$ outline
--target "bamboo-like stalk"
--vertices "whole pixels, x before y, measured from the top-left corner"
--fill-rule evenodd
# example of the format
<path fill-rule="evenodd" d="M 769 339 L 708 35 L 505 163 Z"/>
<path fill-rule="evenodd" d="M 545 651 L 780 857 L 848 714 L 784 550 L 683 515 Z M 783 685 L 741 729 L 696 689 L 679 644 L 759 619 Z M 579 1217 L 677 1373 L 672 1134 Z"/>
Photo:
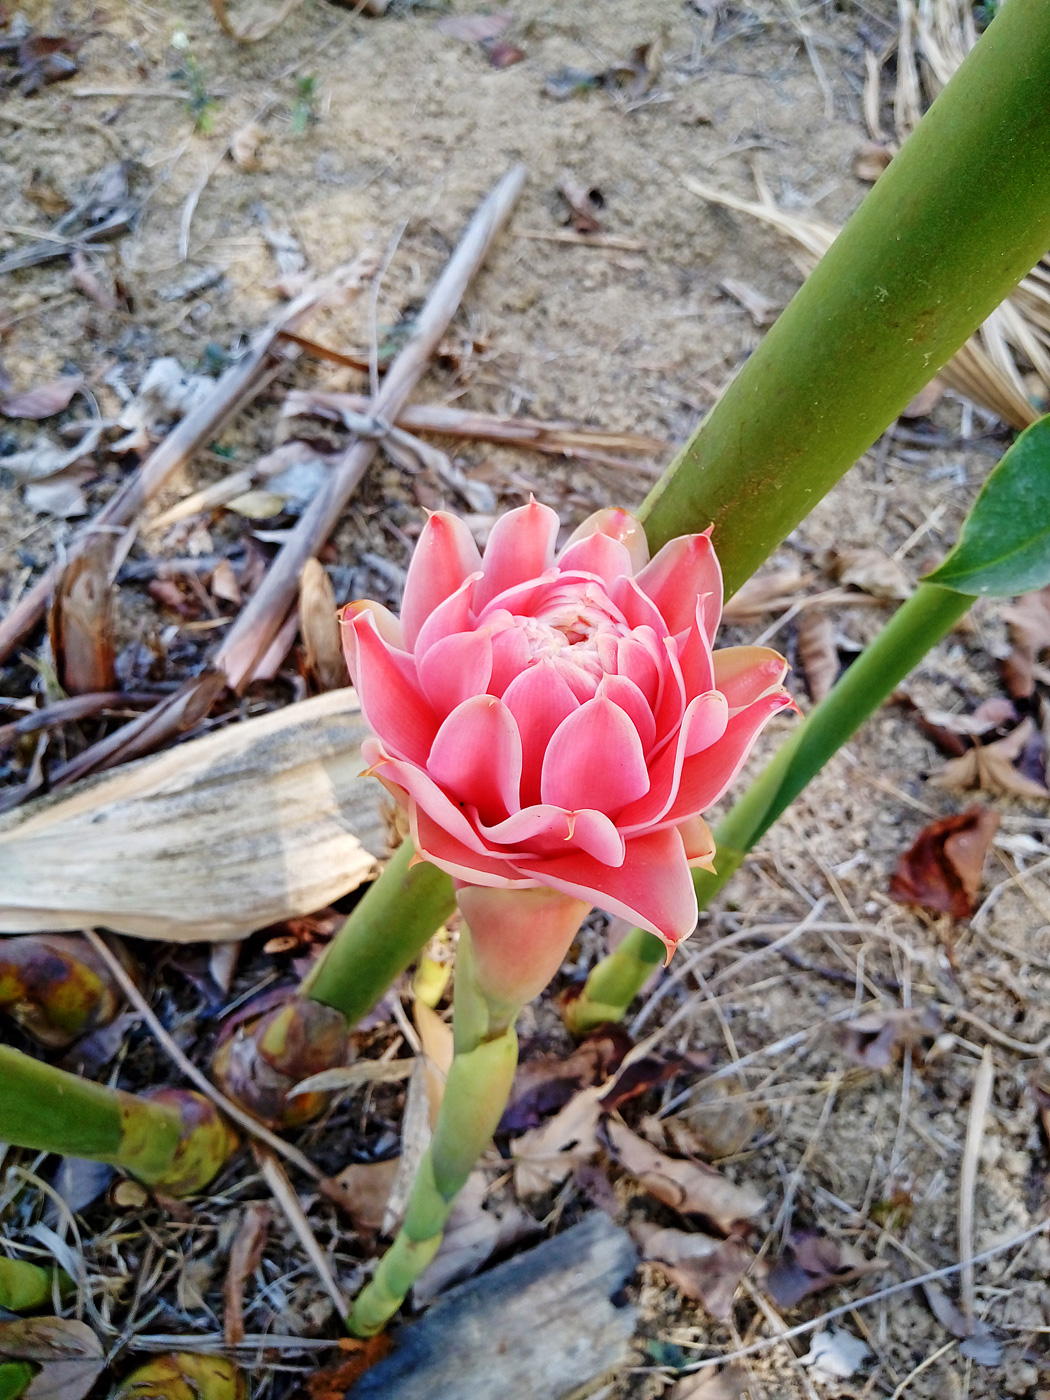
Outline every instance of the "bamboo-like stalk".
<path fill-rule="evenodd" d="M 378 1332 L 395 1313 L 440 1246 L 445 1226 L 455 1199 L 495 1131 L 508 1100 L 517 1063 L 517 1039 L 514 1029 L 518 1008 L 492 1001 L 480 986 L 467 925 L 461 928 L 454 993 L 454 1052 L 432 1141 L 416 1174 L 402 1229 L 356 1300 L 347 1325 L 352 1334 L 365 1338 Z"/>
<path fill-rule="evenodd" d="M 1050 241 L 1050 7 L 1043 0 L 1009 0 L 707 418 L 650 494 L 641 512 L 651 546 L 712 523 L 728 595 L 738 588 L 1043 255 Z"/>
<path fill-rule="evenodd" d="M 237 1143 L 235 1137 L 209 1101 L 194 1092 L 166 1088 L 138 1096 L 89 1081 L 0 1045 L 0 1140 L 22 1147 L 107 1162 L 124 1169 L 144 1183 L 174 1196 L 197 1192 L 215 1176 Z"/>
<path fill-rule="evenodd" d="M 695 869 L 692 876 L 700 910 L 705 909 L 739 867 L 750 850 L 833 755 L 874 712 L 928 651 L 950 631 L 974 602 L 973 596 L 925 583 L 898 610 L 883 629 L 779 749 L 771 761 L 715 828 L 717 874 Z M 649 932 L 635 928 L 593 969 L 579 997 L 566 1005 L 565 1020 L 575 1034 L 582 1034 L 604 1022 L 620 1019 L 664 954 L 663 944 Z"/>

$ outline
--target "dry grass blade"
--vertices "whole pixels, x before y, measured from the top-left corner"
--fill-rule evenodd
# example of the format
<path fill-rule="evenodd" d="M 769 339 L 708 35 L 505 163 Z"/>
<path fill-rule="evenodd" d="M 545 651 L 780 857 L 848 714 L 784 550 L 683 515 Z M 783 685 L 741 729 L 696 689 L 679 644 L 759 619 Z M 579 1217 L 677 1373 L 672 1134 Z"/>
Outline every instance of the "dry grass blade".
<path fill-rule="evenodd" d="M 973 1247 L 974 1203 L 980 1155 L 986 1120 L 994 1086 L 995 1065 L 991 1048 L 986 1046 L 976 1075 L 971 1101 L 963 1158 L 960 1170 L 959 1241 L 960 1273 L 960 1288 L 963 1308 L 967 1318 L 973 1318 L 976 1305 L 974 1286 Z"/>
<path fill-rule="evenodd" d="M 1012 345 L 1030 357 L 1031 341 L 1046 342 L 1046 333 L 1038 334 L 1024 314 L 1028 300 L 1040 299 L 1050 319 L 1050 287 L 1045 298 L 1033 289 L 1042 285 L 1029 278 L 1027 301 L 1014 297 L 1007 299 L 979 332 L 965 343 L 937 375 L 947 385 L 988 410 L 1014 428 L 1024 429 L 1040 416 L 1028 399 L 1016 363 L 1008 347 Z M 681 176 L 682 183 L 693 193 L 713 203 L 760 220 L 792 238 L 805 251 L 801 263 L 808 274 L 830 246 L 839 230 L 819 219 L 790 213 L 778 207 L 760 183 L 760 201 L 746 200 L 688 176 Z"/>
<path fill-rule="evenodd" d="M 299 1199 L 275 1155 L 268 1149 L 253 1143 L 253 1151 L 263 1176 L 333 1302 L 341 1319 L 345 1319 L 349 1312 L 349 1304 L 342 1294 L 310 1225 Z"/>
<path fill-rule="evenodd" d="M 371 781 L 361 777 L 360 743 L 367 734 L 354 693 L 344 689 L 229 728 L 79 787 L 71 796 L 46 797 L 0 819 L 0 864 L 5 869 L 0 900 L 0 932 L 52 931 L 98 925 L 140 937 L 187 941 L 237 938 L 281 919 L 308 914 L 349 892 L 374 872 L 373 854 L 385 850 L 385 828 Z"/>

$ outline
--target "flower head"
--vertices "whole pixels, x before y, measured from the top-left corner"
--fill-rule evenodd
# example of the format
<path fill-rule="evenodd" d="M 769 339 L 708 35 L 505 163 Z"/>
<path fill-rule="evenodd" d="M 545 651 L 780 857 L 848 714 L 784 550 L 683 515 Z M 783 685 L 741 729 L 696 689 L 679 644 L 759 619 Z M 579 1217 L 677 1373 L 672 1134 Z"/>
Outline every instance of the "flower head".
<path fill-rule="evenodd" d="M 465 884 L 500 889 L 547 888 L 625 916 L 661 937 L 669 947 L 692 930 L 698 912 L 688 866 L 711 864 L 715 846 L 700 813 L 720 798 L 741 767 L 764 722 L 792 702 L 782 683 L 787 664 L 776 652 L 756 646 L 711 650 L 722 606 L 721 573 L 708 532 L 673 539 L 650 562 L 642 527 L 627 512 L 612 508 L 595 513 L 556 554 L 557 515 L 535 501 L 498 519 L 482 556 L 464 523 L 447 512 L 430 515 L 410 563 L 400 620 L 375 602 L 352 603 L 343 613 L 346 661 L 374 735 L 363 748 L 372 769 L 407 810 L 417 851 Z"/>

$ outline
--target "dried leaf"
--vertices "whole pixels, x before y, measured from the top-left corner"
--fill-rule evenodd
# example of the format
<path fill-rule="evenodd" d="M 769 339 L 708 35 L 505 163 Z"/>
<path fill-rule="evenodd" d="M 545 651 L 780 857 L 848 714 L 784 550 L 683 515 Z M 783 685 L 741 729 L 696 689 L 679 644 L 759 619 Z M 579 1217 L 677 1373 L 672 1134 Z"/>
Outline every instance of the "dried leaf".
<path fill-rule="evenodd" d="M 258 150 L 266 135 L 264 128 L 258 122 L 250 122 L 238 129 L 232 138 L 230 144 L 230 154 L 237 165 L 246 170 L 255 170 L 259 168 Z"/>
<path fill-rule="evenodd" d="M 516 45 L 503 40 L 495 40 L 484 45 L 490 66 L 496 69 L 501 70 L 515 65 L 524 60 L 527 55 L 524 49 Z"/>
<path fill-rule="evenodd" d="M 779 1308 L 791 1308 L 811 1294 L 886 1270 L 889 1262 L 879 1259 L 869 1259 L 853 1246 L 813 1232 L 795 1236 L 781 1256 L 773 1262 L 765 1282 L 765 1289 Z"/>
<path fill-rule="evenodd" d="M 440 17 L 435 23 L 435 29 L 446 36 L 468 42 L 482 42 L 499 38 L 514 21 L 515 16 L 510 12 L 498 12 L 493 14 L 480 14 L 448 15 Z"/>
<path fill-rule="evenodd" d="M 96 1335 L 82 1322 L 54 1317 L 0 1321 L 0 1356 L 39 1363 L 40 1369 L 23 1393 L 24 1400 L 81 1400 L 93 1387 L 104 1367 L 104 1352 Z"/>
<path fill-rule="evenodd" d="M 1024 798 L 1050 799 L 1050 792 L 1042 779 L 1045 774 L 1045 742 L 1030 717 L 1026 717 L 1010 734 L 990 744 L 978 745 L 945 764 L 933 777 L 933 781 L 948 789 L 963 790 L 978 788 L 989 793 Z M 1015 766 L 1015 760 L 1022 758 L 1028 749 L 1032 749 L 1033 766 L 1040 774 L 1040 778 L 1029 777 Z"/>
<path fill-rule="evenodd" d="M 666 1400 L 742 1400 L 749 1392 L 749 1374 L 743 1366 L 732 1364 L 719 1370 L 706 1370 L 693 1375 L 686 1375 L 676 1383 Z M 698 8 L 707 0 L 693 0 L 694 8 Z"/>
<path fill-rule="evenodd" d="M 914 592 L 914 584 L 899 562 L 880 549 L 872 548 L 839 550 L 833 551 L 830 561 L 831 572 L 842 584 L 854 586 L 873 596 L 893 600 L 905 600 Z"/>
<path fill-rule="evenodd" d="M 233 567 L 228 559 L 221 559 L 213 571 L 210 583 L 210 590 L 214 598 L 239 606 L 243 598 Z"/>
<path fill-rule="evenodd" d="M 223 1322 L 224 1340 L 227 1346 L 235 1345 L 243 1340 L 245 1333 L 243 1314 L 243 1290 L 245 1282 L 255 1271 L 261 1262 L 272 1219 L 271 1209 L 265 1202 L 251 1202 L 245 1207 L 231 1247 L 223 1293 L 225 1310 Z"/>
<path fill-rule="evenodd" d="M 839 660 L 835 642 L 835 629 L 833 621 L 829 614 L 817 608 L 812 608 L 805 611 L 799 621 L 798 632 L 799 658 L 803 668 L 811 697 L 816 705 L 831 691 L 839 672 Z"/>
<path fill-rule="evenodd" d="M 453 1207 L 438 1253 L 413 1287 L 413 1302 L 418 1306 L 425 1305 L 451 1285 L 476 1273 L 496 1251 L 541 1232 L 543 1228 L 535 1218 L 511 1200 L 486 1204 L 490 1181 L 489 1173 L 479 1170 L 471 1174 Z"/>
<path fill-rule="evenodd" d="M 453 1058 L 454 1048 L 452 1027 L 433 1009 L 417 997 L 413 1004 L 413 1017 L 420 1040 L 425 1071 L 426 1090 L 429 1103 L 429 1116 L 431 1131 L 435 1127 L 447 1077 Z"/>
<path fill-rule="evenodd" d="M 870 1350 L 866 1343 L 844 1329 L 830 1328 L 814 1334 L 808 1354 L 801 1358 L 801 1363 L 810 1368 L 814 1379 L 826 1382 L 847 1379 L 853 1375 L 870 1355 Z"/>
<path fill-rule="evenodd" d="M 254 718 L 79 784 L 73 792 L 38 799 L 0 817 L 0 932 L 75 930 L 99 924 L 133 936 L 186 942 L 238 938 L 288 918 L 305 915 L 340 898 L 372 875 L 375 854 L 385 854 L 386 832 L 379 787 L 362 775 L 361 743 L 368 733 L 352 691 L 339 691 Z"/>
<path fill-rule="evenodd" d="M 395 1060 L 377 1060 L 363 1059 L 350 1064 L 321 1071 L 302 1080 L 288 1093 L 288 1098 L 315 1093 L 348 1092 L 379 1083 L 401 1082 L 411 1074 L 413 1062 L 407 1059 Z"/>
<path fill-rule="evenodd" d="M 853 161 L 853 172 L 860 179 L 869 183 L 874 183 L 889 165 L 894 155 L 892 148 L 880 142 L 868 141 L 862 145 Z"/>
<path fill-rule="evenodd" d="M 812 575 L 803 573 L 794 566 L 776 570 L 769 574 L 752 576 L 726 603 L 722 614 L 723 622 L 738 623 L 758 620 L 772 612 L 786 610 L 799 600 L 803 589 L 812 581 Z"/>
<path fill-rule="evenodd" d="M 225 507 L 248 519 L 257 520 L 271 519 L 283 513 L 287 498 L 275 493 L 262 490 L 250 490 L 227 502 Z"/>
<path fill-rule="evenodd" d="M 22 96 L 30 96 L 44 86 L 71 78 L 79 70 L 75 55 L 80 44 L 68 37 L 56 35 L 27 35 L 20 43 L 17 50 L 18 68 L 21 79 L 19 91 Z"/>
<path fill-rule="evenodd" d="M 299 599 L 299 630 L 303 641 L 307 674 L 319 691 L 335 690 L 349 685 L 349 676 L 343 653 L 341 635 L 334 593 L 328 574 L 317 559 L 311 558 L 304 565 L 300 576 Z"/>
<path fill-rule="evenodd" d="M 662 1228 L 641 1220 L 631 1227 L 631 1233 L 643 1249 L 643 1258 L 663 1265 L 670 1279 L 684 1296 L 701 1302 L 714 1319 L 724 1322 L 731 1317 L 733 1299 L 741 1279 L 754 1262 L 754 1254 L 737 1240 L 723 1240 L 698 1232 L 687 1232 L 671 1228 Z"/>
<path fill-rule="evenodd" d="M 514 1179 L 516 1194 L 522 1199 L 541 1194 L 563 1181 L 577 1167 L 590 1161 L 598 1152 L 597 1126 L 602 1111 L 600 1101 L 603 1086 L 595 1086 L 577 1093 L 552 1119 L 521 1136 L 511 1144 L 512 1156 L 515 1162 Z"/>
<path fill-rule="evenodd" d="M 760 1110 L 718 1082 L 701 1091 L 681 1113 L 662 1120 L 663 1127 L 672 1144 L 681 1155 L 705 1158 L 720 1158 L 732 1156 L 741 1151 L 750 1143 L 760 1123 Z"/>
<path fill-rule="evenodd" d="M 923 1289 L 931 1309 L 938 1320 L 953 1335 L 963 1341 L 959 1349 L 962 1355 L 982 1366 L 991 1367 L 1001 1365 L 1003 1349 L 987 1324 L 980 1319 L 967 1316 L 936 1283 L 924 1284 Z"/>
<path fill-rule="evenodd" d="M 985 806 L 974 805 L 962 813 L 933 822 L 922 829 L 912 846 L 900 859 L 890 883 L 890 896 L 895 902 L 916 904 L 934 912 L 947 912 L 957 919 L 969 917 L 973 911 L 986 857 L 999 824 L 999 815 Z"/>
<path fill-rule="evenodd" d="M 1017 698 L 1027 698 L 1033 694 L 1035 687 L 1034 666 L 1042 652 L 1050 648 L 1050 587 L 1025 594 L 1002 611 L 1015 649 L 1003 665 L 1003 672 L 1010 694 Z"/>
<path fill-rule="evenodd" d="M 414 1059 L 401 1124 L 401 1151 L 385 1210 L 381 1230 L 384 1235 L 393 1236 L 402 1220 L 419 1166 L 431 1140 L 431 1112 L 425 1061 L 421 1055 Z"/>
<path fill-rule="evenodd" d="M 49 616 L 49 632 L 55 667 L 61 685 L 69 695 L 82 695 L 116 690 L 113 602 L 115 594 L 109 577 L 114 555 L 114 536 L 97 536 L 62 572 L 57 583 Z"/>
<path fill-rule="evenodd" d="M 60 475 L 56 473 L 46 480 L 31 483 L 24 488 L 24 500 L 30 510 L 38 514 L 49 514 L 61 519 L 69 519 L 83 516 L 88 513 L 88 506 L 81 487 L 83 476 L 67 473 Z"/>
<path fill-rule="evenodd" d="M 105 310 L 114 310 L 116 306 L 116 298 L 111 288 L 105 287 L 92 268 L 87 256 L 81 249 L 74 249 L 70 259 L 71 279 L 74 285 L 100 307 Z"/>
<path fill-rule="evenodd" d="M 389 1332 L 381 1332 L 365 1341 L 356 1343 L 354 1339 L 343 1338 L 340 1344 L 341 1348 L 352 1347 L 353 1351 L 349 1358 L 315 1371 L 306 1378 L 305 1385 L 311 1400 L 346 1400 L 347 1393 L 365 1372 L 388 1355 L 394 1343 Z"/>
<path fill-rule="evenodd" d="M 273 11 L 239 26 L 235 26 L 228 16 L 226 0 L 211 0 L 211 6 L 216 19 L 224 33 L 241 43 L 252 43 L 260 41 L 272 32 L 298 7 L 302 0 L 285 0 Z"/>
<path fill-rule="evenodd" d="M 901 412 L 900 417 L 910 421 L 928 416 L 944 396 L 945 386 L 940 379 L 935 377 L 917 394 Z"/>
<path fill-rule="evenodd" d="M 699 1214 L 709 1219 L 727 1234 L 736 1222 L 750 1220 L 761 1211 L 765 1199 L 750 1187 L 736 1185 L 716 1169 L 703 1164 L 668 1157 L 635 1134 L 621 1122 L 609 1120 L 606 1129 L 610 1145 L 620 1163 L 650 1195 L 684 1214 Z"/>
<path fill-rule="evenodd" d="M 383 1161 L 351 1164 L 338 1173 L 327 1185 L 327 1189 L 336 1188 L 341 1206 L 348 1212 L 357 1230 L 374 1235 L 380 1231 L 399 1165 L 399 1158 L 395 1157 Z"/>
<path fill-rule="evenodd" d="M 719 284 L 721 289 L 741 305 L 758 328 L 769 327 L 777 318 L 782 307 L 767 297 L 747 282 L 734 278 L 725 278 Z"/>
<path fill-rule="evenodd" d="M 605 200 L 599 189 L 590 187 L 566 172 L 561 178 L 557 188 L 568 207 L 570 215 L 569 223 L 576 233 L 593 234 L 602 231 L 602 225 L 596 215 L 604 206 Z"/>
<path fill-rule="evenodd" d="M 55 415 L 66 409 L 74 396 L 84 385 L 84 378 L 80 374 L 60 377 L 36 388 L 18 393 L 9 393 L 0 397 L 0 413 L 7 417 L 17 419 L 41 420 Z"/>
<path fill-rule="evenodd" d="M 891 1065 L 897 1050 L 920 1045 L 922 1040 L 936 1035 L 940 1029 L 940 1018 L 935 1007 L 931 1005 L 917 1008 L 887 1008 L 858 1017 L 844 1024 L 845 1048 L 850 1056 L 868 1068 L 882 1070 Z"/>
<path fill-rule="evenodd" d="M 711 1067 L 708 1059 L 702 1055 L 672 1055 L 668 1056 L 648 1055 L 632 1059 L 616 1076 L 612 1084 L 608 1086 L 602 1096 L 603 1111 L 607 1113 L 615 1112 L 624 1104 L 672 1080 L 683 1073 L 697 1074 Z"/>
<path fill-rule="evenodd" d="M 520 1134 L 535 1127 L 566 1104 L 581 1090 L 596 1085 L 605 1085 L 610 1074 L 614 1072 L 632 1045 L 623 1027 L 609 1026 L 586 1037 L 569 1056 L 548 1055 L 519 1063 L 510 1097 L 499 1126 L 499 1131 Z"/>

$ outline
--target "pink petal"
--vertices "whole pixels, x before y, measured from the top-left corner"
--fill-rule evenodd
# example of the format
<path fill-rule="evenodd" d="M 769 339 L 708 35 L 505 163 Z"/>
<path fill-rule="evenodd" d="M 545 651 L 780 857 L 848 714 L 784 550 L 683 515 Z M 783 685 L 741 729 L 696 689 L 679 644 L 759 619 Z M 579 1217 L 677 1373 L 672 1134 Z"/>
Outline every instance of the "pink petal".
<path fill-rule="evenodd" d="M 419 630 L 412 650 L 418 661 L 434 645 L 449 635 L 474 629 L 475 623 L 472 604 L 475 585 L 482 575 L 479 571 L 468 576 L 459 587 L 435 608 Z"/>
<path fill-rule="evenodd" d="M 624 917 L 662 938 L 669 948 L 693 931 L 697 917 L 697 902 L 681 837 L 674 826 L 628 839 L 624 865 L 614 870 L 582 854 L 544 861 L 515 861 L 516 868 L 544 884 L 594 904 L 611 913 Z"/>
<path fill-rule="evenodd" d="M 678 823 L 695 814 L 704 811 L 720 799 L 742 768 L 759 733 L 773 715 L 794 704 L 789 694 L 781 691 L 760 699 L 731 717 L 722 738 L 710 747 L 686 759 L 674 802 L 661 820 Z"/>
<path fill-rule="evenodd" d="M 507 690 L 516 678 L 526 672 L 532 659 L 528 639 L 520 626 L 513 622 L 510 614 L 505 614 L 509 625 L 496 627 L 496 620 L 501 614 L 491 615 L 486 625 L 492 632 L 493 664 L 489 687 L 490 693 L 505 697 Z"/>
<path fill-rule="evenodd" d="M 633 574 L 630 554 L 625 545 L 601 533 L 596 533 L 568 545 L 559 555 L 558 562 L 562 568 L 582 571 L 596 575 L 610 586 L 617 577 Z"/>
<path fill-rule="evenodd" d="M 714 685 L 726 695 L 731 710 L 738 710 L 781 684 L 788 668 L 786 660 L 778 653 L 766 647 L 742 646 L 719 649 L 713 653 Z"/>
<path fill-rule="evenodd" d="M 593 808 L 611 815 L 649 791 L 649 778 L 638 732 L 624 711 L 609 700 L 597 698 L 588 701 L 563 721 L 552 737 L 543 760 L 541 779 L 541 800 L 570 810 Z"/>
<path fill-rule="evenodd" d="M 649 627 L 658 639 L 673 634 L 674 629 L 670 627 L 656 604 L 641 588 L 639 580 L 632 577 L 620 576 L 608 588 L 610 598 L 623 614 L 629 627 L 634 631 Z"/>
<path fill-rule="evenodd" d="M 353 658 L 347 648 L 347 659 L 364 714 L 370 726 L 395 756 L 424 764 L 438 729 L 438 719 L 411 676 L 411 658 L 391 650 L 379 635 L 373 614 L 364 611 L 348 625 L 354 636 Z"/>
<path fill-rule="evenodd" d="M 543 760 L 552 736 L 564 720 L 579 708 L 579 702 L 552 662 L 546 659 L 519 674 L 506 689 L 503 699 L 514 718 L 521 736 L 522 754 L 521 800 L 524 808 L 539 803 Z"/>
<path fill-rule="evenodd" d="M 478 587 L 477 608 L 481 609 L 498 594 L 513 586 L 538 577 L 551 567 L 559 524 L 557 513 L 532 499 L 528 505 L 509 512 L 496 520 L 484 552 L 484 577 Z"/>
<path fill-rule="evenodd" d="M 703 868 L 715 874 L 714 858 L 716 854 L 716 847 L 713 834 L 702 816 L 696 815 L 678 824 L 677 828 L 682 839 L 688 862 L 691 868 Z"/>
<path fill-rule="evenodd" d="M 490 599 L 482 609 L 479 604 L 479 620 L 487 624 L 498 614 L 505 612 L 513 616 L 530 616 L 541 610 L 545 601 L 555 589 L 561 590 L 565 582 L 554 567 L 534 578 L 515 583 Z M 589 576 L 574 574 L 572 578 L 585 582 Z"/>
<path fill-rule="evenodd" d="M 655 706 L 659 694 L 660 678 L 660 665 L 654 658 L 653 652 L 633 633 L 617 640 L 616 662 L 615 670 L 633 682 L 642 693 L 651 709 Z"/>
<path fill-rule="evenodd" d="M 566 551 L 577 542 L 598 533 L 602 534 L 625 545 L 631 558 L 631 572 L 636 573 L 644 567 L 649 558 L 649 550 L 643 527 L 632 515 L 618 506 L 601 509 L 585 519 L 570 536 L 558 560 L 560 564 Z"/>
<path fill-rule="evenodd" d="M 402 804 L 410 810 L 417 808 L 426 813 L 429 819 L 449 832 L 452 838 L 481 857 L 488 856 L 488 847 L 478 834 L 460 806 L 449 797 L 426 772 L 416 765 L 394 758 L 385 751 L 379 741 L 369 738 L 362 745 L 362 755 L 377 778 L 391 791 L 400 790 L 404 800 Z"/>
<path fill-rule="evenodd" d="M 359 614 L 366 611 L 371 613 L 374 619 L 380 636 L 387 644 L 400 650 L 406 650 L 400 621 L 391 611 L 381 604 L 372 600 L 363 599 L 350 602 L 340 612 L 340 621 L 344 628 Z"/>
<path fill-rule="evenodd" d="M 438 717 L 447 715 L 464 700 L 487 691 L 492 669 L 492 642 L 487 632 L 467 632 L 451 634 L 431 647 L 418 662 L 418 675 L 423 690 Z"/>
<path fill-rule="evenodd" d="M 704 612 L 705 625 L 711 634 L 720 614 L 722 601 L 722 583 L 721 572 L 709 535 L 701 534 L 682 536 L 668 542 L 638 576 L 638 584 L 653 601 L 666 621 L 668 633 L 675 634 L 689 627 L 694 621 L 697 599 L 708 594 Z"/>
<path fill-rule="evenodd" d="M 436 512 L 429 517 L 421 533 L 411 559 L 406 580 L 401 611 L 401 618 L 407 649 L 414 649 L 416 639 L 423 624 L 437 606 L 456 591 L 468 576 L 480 568 L 481 558 L 474 540 L 467 527 L 458 517 L 446 512 Z"/>
<path fill-rule="evenodd" d="M 684 679 L 678 659 L 676 643 L 668 636 L 664 641 L 666 658 L 661 674 L 661 687 L 655 711 L 655 718 L 658 741 L 664 741 L 668 735 L 675 733 L 683 720 L 689 697 L 686 691 Z"/>
<path fill-rule="evenodd" d="M 519 792 L 522 767 L 522 744 L 512 713 L 502 700 L 488 695 L 478 695 L 463 702 L 444 719 L 436 735 L 427 763 L 427 772 L 446 792 L 466 806 L 476 807 L 484 822 L 496 823 L 521 807 Z"/>
<path fill-rule="evenodd" d="M 416 804 L 412 803 L 408 809 L 412 839 L 418 853 L 456 879 L 493 888 L 524 889 L 536 887 L 537 881 L 499 857 L 482 855 L 460 842 Z"/>
<path fill-rule="evenodd" d="M 698 603 L 696 620 L 689 629 L 675 639 L 679 663 L 687 696 L 692 697 L 716 688 L 712 648 L 702 615 L 702 604 Z"/>
<path fill-rule="evenodd" d="M 507 854 L 510 859 L 565 855 L 578 849 L 608 865 L 618 867 L 624 860 L 624 841 L 611 819 L 603 813 L 591 810 L 572 812 L 550 805 L 533 805 L 490 827 L 479 824 L 479 829 L 486 841 L 501 847 L 511 847 Z"/>
<path fill-rule="evenodd" d="M 687 708 L 679 731 L 655 758 L 650 760 L 650 790 L 647 795 L 618 814 L 617 824 L 626 837 L 664 822 L 676 798 L 688 755 L 717 743 L 725 733 L 728 721 L 728 709 L 724 697 L 717 691 L 693 699 Z"/>
<path fill-rule="evenodd" d="M 624 675 L 606 674 L 599 685 L 598 695 L 615 703 L 628 715 L 638 733 L 644 755 L 648 755 L 656 738 L 656 725 L 652 710 L 640 688 Z"/>

